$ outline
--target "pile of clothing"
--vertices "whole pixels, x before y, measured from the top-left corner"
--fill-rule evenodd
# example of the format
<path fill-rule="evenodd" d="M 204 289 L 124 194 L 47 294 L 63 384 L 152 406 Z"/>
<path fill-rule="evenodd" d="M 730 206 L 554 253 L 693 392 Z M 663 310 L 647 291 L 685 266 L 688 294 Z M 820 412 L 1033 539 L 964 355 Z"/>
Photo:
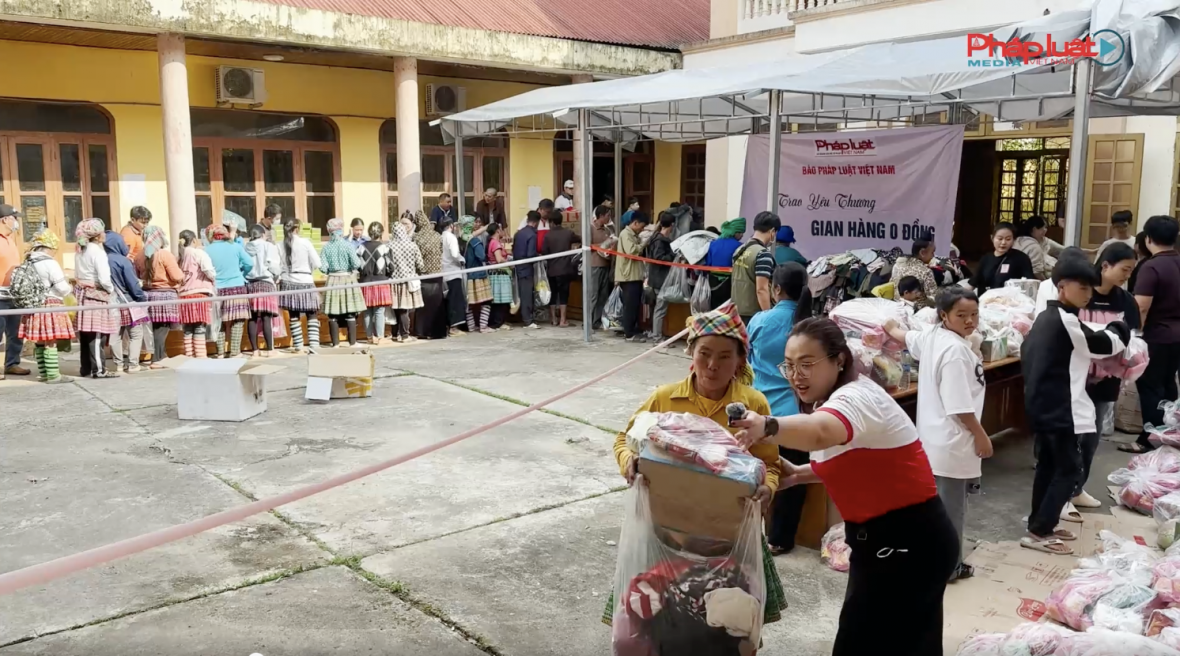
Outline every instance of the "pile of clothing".
<path fill-rule="evenodd" d="M 1132 457 L 1127 467 L 1113 471 L 1108 478 L 1109 482 L 1120 487 L 1117 500 L 1124 506 L 1149 515 L 1155 515 L 1154 510 L 1158 500 L 1180 489 L 1180 450 L 1175 449 L 1172 443 L 1164 447 L 1151 452 Z M 1165 432 L 1167 441 L 1180 436 L 1180 432 Z"/>
<path fill-rule="evenodd" d="M 989 290 L 980 297 L 979 330 L 986 343 L 1003 342 L 1007 354 L 1013 357 L 1019 357 L 1023 339 L 1031 329 L 1034 320 L 1035 302 L 1031 297 L 1024 293 L 1019 285 L 1009 285 Z M 1024 281 L 1008 281 L 1020 283 Z"/>
<path fill-rule="evenodd" d="M 687 413 L 666 412 L 662 413 L 643 412 L 637 414 L 627 435 L 627 448 L 636 455 L 645 454 L 650 458 L 709 473 L 724 478 L 746 483 L 752 493 L 765 477 L 765 462 L 751 455 L 733 436 L 730 432 L 709 418 Z"/>
<path fill-rule="evenodd" d="M 826 315 L 846 300 L 873 296 L 870 291 L 878 286 L 889 282 L 894 264 L 904 254 L 900 248 L 895 248 L 890 251 L 871 249 L 858 249 L 835 255 L 823 256 L 811 262 L 808 267 L 809 287 L 813 297 L 813 314 L 820 316 Z"/>
<path fill-rule="evenodd" d="M 1074 633 L 1051 624 L 1037 623 L 1025 623 L 1006 634 L 981 634 L 973 636 L 960 645 L 956 656 L 1180 656 L 1179 652 L 1165 642 L 1143 636 L 1097 628 L 1081 633 Z"/>
<path fill-rule="evenodd" d="M 1164 424 L 1160 426 L 1145 425 L 1144 429 L 1150 433 L 1149 441 L 1156 446 L 1165 445 L 1175 447 L 1180 447 L 1180 402 L 1166 402 L 1162 404 L 1164 410 L 1163 417 Z"/>
<path fill-rule="evenodd" d="M 896 321 L 901 328 L 908 330 L 922 330 L 924 326 L 913 321 L 913 317 L 904 305 L 891 301 L 874 297 L 851 299 L 836 307 L 830 312 L 829 317 L 844 333 L 853 355 L 854 365 L 860 373 L 869 376 L 884 388 L 891 391 L 899 387 L 903 373 L 902 361 L 905 345 L 891 338 L 885 330 L 886 323 L 891 320 Z"/>

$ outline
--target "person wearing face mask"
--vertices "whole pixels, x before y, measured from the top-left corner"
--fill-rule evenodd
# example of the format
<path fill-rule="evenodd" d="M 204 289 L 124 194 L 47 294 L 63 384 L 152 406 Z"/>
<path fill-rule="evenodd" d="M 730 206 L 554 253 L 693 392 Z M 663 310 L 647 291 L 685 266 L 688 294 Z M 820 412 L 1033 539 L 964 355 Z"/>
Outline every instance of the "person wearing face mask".
<path fill-rule="evenodd" d="M 904 344 L 915 359 L 921 362 L 917 391 L 917 430 L 934 475 L 939 495 L 955 528 L 961 548 L 969 494 L 978 494 L 980 486 L 981 460 L 992 456 L 993 450 L 990 438 L 980 422 L 985 396 L 983 362 L 973 351 L 969 339 L 978 325 L 979 303 L 975 294 L 957 285 L 940 290 L 935 304 L 941 323 L 931 330 L 905 331 L 892 319 L 884 326 L 892 338 Z M 974 570 L 960 558 L 952 580 L 971 577 Z"/>
<path fill-rule="evenodd" d="M 1015 233 L 1012 223 L 1002 222 L 996 225 L 992 233 L 993 252 L 987 254 L 981 259 L 975 275 L 970 278 L 969 285 L 980 296 L 989 289 L 1003 287 L 1007 280 L 1027 278 L 1034 278 L 1035 274 L 1032 263 L 1026 254 L 1013 248 Z"/>
<path fill-rule="evenodd" d="M 12 272 L 22 261 L 18 244 L 20 224 L 20 213 L 10 205 L 0 204 L 0 309 L 13 309 L 13 305 L 10 290 Z M 4 368 L 0 373 L 0 380 L 6 375 L 27 376 L 31 371 L 19 365 L 23 348 L 23 340 L 19 338 L 21 316 L 0 316 L 0 334 L 3 338 L 6 346 L 5 351 Z"/>
<path fill-rule="evenodd" d="M 882 653 L 882 645 L 903 646 L 905 656 L 941 656 L 943 652 L 943 599 L 947 581 L 955 570 L 960 549 L 955 529 L 938 494 L 935 479 L 915 425 L 884 388 L 855 370 L 852 354 L 842 330 L 828 318 L 809 318 L 793 326 L 779 371 L 789 381 L 797 399 L 800 413 L 789 417 L 768 417 L 755 408 L 733 424 L 740 429 L 735 438 L 755 449 L 770 444 L 811 453 L 810 465 L 783 464 L 782 488 L 821 481 L 845 521 L 846 542 L 851 549 L 849 577 L 832 656 L 863 656 Z"/>

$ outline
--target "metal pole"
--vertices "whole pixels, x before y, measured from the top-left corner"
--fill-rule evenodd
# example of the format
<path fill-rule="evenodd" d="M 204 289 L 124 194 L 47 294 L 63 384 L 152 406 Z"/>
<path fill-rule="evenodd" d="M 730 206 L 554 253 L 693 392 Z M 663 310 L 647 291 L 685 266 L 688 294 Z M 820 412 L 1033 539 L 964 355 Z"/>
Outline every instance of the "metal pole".
<path fill-rule="evenodd" d="M 781 95 L 779 91 L 771 91 L 769 106 L 770 132 L 770 150 L 768 172 L 768 193 L 766 209 L 772 212 L 776 210 L 779 192 L 780 174 L 781 133 L 780 110 L 780 103 Z"/>
<path fill-rule="evenodd" d="M 1070 148 L 1070 167 L 1068 180 L 1065 233 L 1064 238 L 1066 246 L 1080 246 L 1083 216 L 1084 184 L 1088 150 L 1088 124 L 1090 113 L 1090 98 L 1093 63 L 1091 59 L 1081 59 L 1074 65 L 1075 81 L 1075 100 Z"/>
<path fill-rule="evenodd" d="M 464 163 L 462 131 L 455 136 L 455 171 L 454 176 L 455 180 L 454 203 L 456 210 L 456 220 L 465 215 L 465 204 Z"/>
<path fill-rule="evenodd" d="M 578 140 L 582 145 L 580 154 L 581 160 L 581 179 L 575 182 L 580 196 L 577 200 L 577 206 L 580 210 L 581 220 L 582 242 L 585 247 L 591 244 L 591 222 L 593 211 L 591 204 L 593 196 L 592 181 L 593 146 L 588 129 L 589 112 L 581 108 L 578 117 Z M 585 341 L 590 343 L 592 336 L 593 305 L 591 291 L 591 261 L 588 253 L 583 251 L 582 264 L 582 316 Z"/>
<path fill-rule="evenodd" d="M 621 133 L 615 135 L 614 152 L 614 211 L 613 222 L 617 233 L 621 215 L 628 205 L 627 200 L 623 198 L 623 151 L 621 137 Z"/>

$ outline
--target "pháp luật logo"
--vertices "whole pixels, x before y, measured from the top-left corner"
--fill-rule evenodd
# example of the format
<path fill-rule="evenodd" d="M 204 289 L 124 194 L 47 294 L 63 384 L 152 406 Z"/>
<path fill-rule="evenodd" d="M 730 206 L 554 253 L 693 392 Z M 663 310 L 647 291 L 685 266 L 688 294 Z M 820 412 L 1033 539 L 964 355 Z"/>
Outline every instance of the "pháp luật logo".
<path fill-rule="evenodd" d="M 850 138 L 833 140 L 815 139 L 815 156 L 876 156 L 876 146 L 872 139 L 857 139 Z"/>
<path fill-rule="evenodd" d="M 1113 30 L 1105 29 L 1086 36 L 1063 41 L 1055 40 L 1051 34 L 1046 35 L 1043 43 L 1030 39 L 1024 40 L 1014 37 L 1006 41 L 1001 41 L 992 34 L 967 34 L 967 53 L 970 67 L 986 68 L 1005 67 L 1018 67 L 1026 65 L 1056 65 L 1071 64 L 1081 59 L 1091 59 L 1100 66 L 1111 66 L 1121 62 L 1126 50 L 1125 38 Z"/>

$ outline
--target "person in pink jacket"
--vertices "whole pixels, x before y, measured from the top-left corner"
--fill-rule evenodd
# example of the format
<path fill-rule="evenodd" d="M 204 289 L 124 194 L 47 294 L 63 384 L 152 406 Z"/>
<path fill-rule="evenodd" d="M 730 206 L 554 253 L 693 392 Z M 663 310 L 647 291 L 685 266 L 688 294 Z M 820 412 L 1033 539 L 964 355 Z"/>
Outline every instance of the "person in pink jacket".
<path fill-rule="evenodd" d="M 179 290 L 179 299 L 208 298 L 214 296 L 216 273 L 211 260 L 202 247 L 201 242 L 192 231 L 186 230 L 180 233 L 179 238 L 178 260 L 184 278 Z M 211 302 L 181 304 L 179 311 L 184 339 L 184 354 L 189 357 L 203 358 L 207 356 L 206 336 L 211 317 Z"/>

